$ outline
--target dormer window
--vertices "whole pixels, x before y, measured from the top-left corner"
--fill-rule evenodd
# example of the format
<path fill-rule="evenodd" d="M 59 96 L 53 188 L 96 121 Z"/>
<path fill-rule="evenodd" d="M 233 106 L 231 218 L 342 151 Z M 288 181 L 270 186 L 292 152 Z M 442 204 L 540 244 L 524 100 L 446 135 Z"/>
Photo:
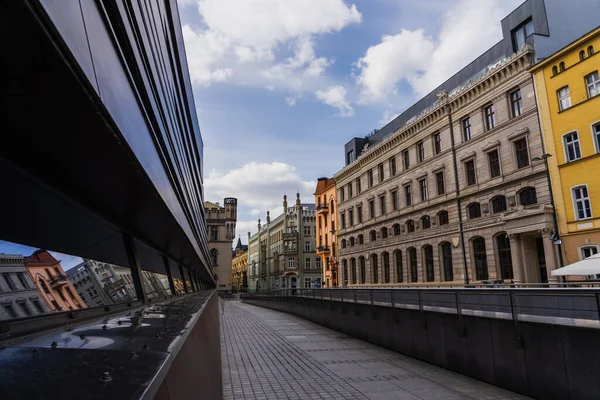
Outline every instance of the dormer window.
<path fill-rule="evenodd" d="M 527 37 L 528 37 L 534 33 L 534 27 L 533 22 L 531 18 L 525 21 L 520 25 L 512 31 L 512 35 L 513 47 L 514 51 L 517 52 L 522 49 L 525 45 Z"/>

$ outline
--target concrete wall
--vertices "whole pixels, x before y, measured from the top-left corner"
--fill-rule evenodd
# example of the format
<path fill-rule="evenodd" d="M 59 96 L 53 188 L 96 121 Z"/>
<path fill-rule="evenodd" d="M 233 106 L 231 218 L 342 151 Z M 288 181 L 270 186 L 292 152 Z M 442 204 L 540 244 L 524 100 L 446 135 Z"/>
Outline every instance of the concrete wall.
<path fill-rule="evenodd" d="M 260 298 L 244 298 L 245 302 L 290 313 L 358 338 L 495 385 L 539 399 L 586 399 L 597 398 L 600 388 L 600 330 L 557 326 L 522 322 L 515 325 L 513 321 L 464 316 L 460 319 L 455 315 L 423 311 L 325 301 L 304 298 L 286 297 L 279 299 L 264 297 Z"/>

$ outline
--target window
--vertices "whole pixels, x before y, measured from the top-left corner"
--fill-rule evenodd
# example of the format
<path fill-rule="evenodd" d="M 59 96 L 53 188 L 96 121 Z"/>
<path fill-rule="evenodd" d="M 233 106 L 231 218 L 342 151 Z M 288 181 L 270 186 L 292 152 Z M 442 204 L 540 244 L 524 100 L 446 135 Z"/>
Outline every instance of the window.
<path fill-rule="evenodd" d="M 392 226 L 394 236 L 399 236 L 400 234 L 400 225 L 398 224 L 394 224 L 393 227 Z"/>
<path fill-rule="evenodd" d="M 597 153 L 600 153 L 600 122 L 595 124 L 592 127 L 593 138 Z"/>
<path fill-rule="evenodd" d="M 587 86 L 588 98 L 591 98 L 599 94 L 600 94 L 600 81 L 598 73 L 598 71 L 595 72 L 585 77 L 586 84 Z"/>
<path fill-rule="evenodd" d="M 346 228 L 346 220 L 345 216 L 346 217 L 345 213 L 341 213 L 340 215 L 341 223 L 341 228 L 344 229 Z"/>
<path fill-rule="evenodd" d="M 453 281 L 453 268 L 452 251 L 450 242 L 446 242 L 441 245 L 441 253 L 443 266 L 444 276 L 444 281 Z"/>
<path fill-rule="evenodd" d="M 361 179 L 360 177 L 356 179 L 356 181 L 357 193 L 360 194 L 362 190 L 361 187 Z"/>
<path fill-rule="evenodd" d="M 8 273 L 2 273 L 3 277 L 7 284 L 9 288 L 9 290 L 16 290 L 16 287 L 13 282 L 12 279 Z"/>
<path fill-rule="evenodd" d="M 385 195 L 379 197 L 380 205 L 381 215 L 385 215 L 386 213 L 386 206 Z"/>
<path fill-rule="evenodd" d="M 351 284 L 356 284 L 357 282 L 357 275 L 356 264 L 356 260 L 355 258 L 351 258 L 350 260 L 351 268 Z"/>
<path fill-rule="evenodd" d="M 516 154 L 517 164 L 517 168 L 523 168 L 529 166 L 529 159 L 526 139 L 524 138 L 515 141 L 514 143 Z"/>
<path fill-rule="evenodd" d="M 564 62 L 560 62 L 559 64 L 559 68 L 561 72 L 565 70 L 566 69 L 565 66 Z"/>
<path fill-rule="evenodd" d="M 418 282 L 418 273 L 417 256 L 416 249 L 414 248 L 409 248 L 407 251 L 407 255 L 409 263 L 410 269 L 410 274 L 411 282 Z"/>
<path fill-rule="evenodd" d="M 385 227 L 384 226 L 381 230 L 381 235 L 382 239 L 386 239 L 388 236 L 388 229 Z"/>
<path fill-rule="evenodd" d="M 391 175 L 394 176 L 395 176 L 397 172 L 396 167 L 396 161 L 395 157 L 394 157 L 389 160 Z"/>
<path fill-rule="evenodd" d="M 216 227 L 210 227 L 210 233 L 211 231 L 210 240 L 213 241 L 218 241 L 218 228 Z"/>
<path fill-rule="evenodd" d="M 382 283 L 390 283 L 390 272 L 389 257 L 389 253 L 385 252 L 383 253 L 382 254 L 382 260 L 383 268 L 384 282 Z"/>
<path fill-rule="evenodd" d="M 311 251 L 311 245 L 310 241 L 305 241 L 305 245 L 304 250 L 308 252 Z"/>
<path fill-rule="evenodd" d="M 511 109 L 512 117 L 514 118 L 520 116 L 523 112 L 523 104 L 520 90 L 515 90 L 509 94 Z"/>
<path fill-rule="evenodd" d="M 412 201 L 411 184 L 404 186 L 405 192 L 405 200 L 406 206 L 410 206 L 412 205 Z"/>
<path fill-rule="evenodd" d="M 420 193 L 421 201 L 426 201 L 428 200 L 427 183 L 426 179 L 423 179 L 419 180 Z"/>
<path fill-rule="evenodd" d="M 593 46 L 589 45 L 591 46 L 588 46 L 587 50 L 588 54 L 588 56 L 592 56 L 594 54 L 594 50 Z"/>
<path fill-rule="evenodd" d="M 399 206 L 398 197 L 398 192 L 395 190 L 391 192 L 392 198 L 392 206 L 394 211 L 398 210 Z"/>
<path fill-rule="evenodd" d="M 371 187 L 372 187 L 374 183 L 373 172 L 372 170 L 369 170 L 367 174 L 368 178 L 368 186 Z"/>
<path fill-rule="evenodd" d="M 493 178 L 500 176 L 501 173 L 500 168 L 500 164 L 498 150 L 494 150 L 488 153 L 488 157 L 490 172 L 490 177 Z"/>
<path fill-rule="evenodd" d="M 7 313 L 9 314 L 10 318 L 16 318 L 18 317 L 12 305 L 13 304 L 3 304 L 3 306 Z"/>
<path fill-rule="evenodd" d="M 572 132 L 567 134 L 563 135 L 563 140 L 565 151 L 566 162 L 571 162 L 577 160 L 581 158 L 581 152 L 579 140 L 577 132 Z"/>
<path fill-rule="evenodd" d="M 520 203 L 522 206 L 526 206 L 530 205 L 537 204 L 537 199 L 536 192 L 535 188 L 529 187 L 520 191 L 519 196 Z"/>
<path fill-rule="evenodd" d="M 348 189 L 348 197 L 349 199 L 353 197 L 353 194 L 352 183 L 350 183 L 347 185 Z"/>
<path fill-rule="evenodd" d="M 29 287 L 29 285 L 23 273 L 17 273 L 17 276 L 23 288 L 28 289 Z"/>
<path fill-rule="evenodd" d="M 354 150 L 350 150 L 347 154 L 347 165 L 350 164 L 355 161 L 355 159 Z"/>
<path fill-rule="evenodd" d="M 431 228 L 431 224 L 430 217 L 428 216 L 425 216 L 421 217 L 421 229 L 425 230 Z"/>
<path fill-rule="evenodd" d="M 376 241 L 376 233 L 373 229 L 369 234 L 369 238 L 371 242 Z"/>
<path fill-rule="evenodd" d="M 350 227 L 354 225 L 354 212 L 351 208 L 348 213 L 349 217 L 349 225 Z"/>
<path fill-rule="evenodd" d="M 533 22 L 531 18 L 530 18 L 524 22 L 512 31 L 513 50 L 516 52 L 523 48 L 525 45 L 527 37 L 528 37 L 534 33 L 534 27 Z"/>
<path fill-rule="evenodd" d="M 470 160 L 466 162 L 465 163 L 465 167 L 467 186 L 470 186 L 476 184 L 476 176 L 474 160 Z"/>
<path fill-rule="evenodd" d="M 366 272 L 365 259 L 364 257 L 360 257 L 359 259 L 360 269 L 360 283 L 362 284 L 366 283 Z"/>
<path fill-rule="evenodd" d="M 305 269 L 310 269 L 311 267 L 311 262 L 310 258 L 305 258 Z"/>
<path fill-rule="evenodd" d="M 368 205 L 369 203 L 369 214 L 370 218 L 375 218 L 375 211 L 374 200 L 369 200 Z"/>
<path fill-rule="evenodd" d="M 477 218 L 481 217 L 481 211 L 479 203 L 471 203 L 471 204 L 467 206 L 467 210 L 468 218 L 471 219 Z"/>
<path fill-rule="evenodd" d="M 39 313 L 44 313 L 44 311 L 39 301 L 40 300 L 34 299 L 36 300 L 31 300 L 34 306 Z M 80 297 L 82 297 L 81 295 Z"/>
<path fill-rule="evenodd" d="M 378 181 L 379 183 L 383 182 L 384 178 L 384 168 L 383 164 L 379 164 L 378 167 Z"/>
<path fill-rule="evenodd" d="M 440 133 L 435 133 L 433 136 L 433 146 L 434 154 L 436 155 L 440 153 L 441 153 L 441 137 Z"/>
<path fill-rule="evenodd" d="M 403 281 L 403 273 L 402 258 L 402 254 L 401 250 L 398 250 L 394 251 L 394 256 L 396 268 L 396 282 L 398 283 L 402 283 Z"/>
<path fill-rule="evenodd" d="M 585 247 L 582 247 L 581 250 L 581 258 L 582 260 L 592 256 L 593 255 L 597 254 L 598 252 L 597 246 L 589 246 Z"/>
<path fill-rule="evenodd" d="M 492 208 L 493 213 L 498 213 L 503 212 L 507 210 L 507 205 L 506 198 L 503 196 L 497 196 L 493 198 L 491 202 Z"/>
<path fill-rule="evenodd" d="M 408 150 L 405 150 L 402 152 L 403 166 L 406 171 L 410 166 L 410 161 L 409 152 Z"/>
<path fill-rule="evenodd" d="M 304 283 L 304 287 L 306 288 L 310 288 L 311 286 L 311 278 L 305 278 L 304 281 L 305 281 Z"/>
<path fill-rule="evenodd" d="M 373 254 L 371 257 L 371 264 L 373 276 L 373 278 L 372 282 L 374 283 L 378 283 L 379 279 L 378 278 L 378 258 L 376 254 Z"/>
<path fill-rule="evenodd" d="M 488 274 L 487 257 L 485 243 L 484 239 L 480 237 L 473 240 L 473 252 L 475 261 L 476 273 L 476 280 L 488 280 Z"/>
<path fill-rule="evenodd" d="M 447 225 L 449 222 L 448 212 L 446 211 L 440 211 L 437 215 L 438 223 L 440 226 L 445 225 Z"/>
<path fill-rule="evenodd" d="M 406 223 L 406 227 L 407 233 L 411 233 L 415 231 L 415 227 L 414 222 L 413 220 L 408 220 Z"/>
<path fill-rule="evenodd" d="M 423 260 L 425 265 L 426 275 L 426 282 L 433 282 L 435 279 L 434 269 L 433 248 L 430 244 L 423 247 Z"/>
<path fill-rule="evenodd" d="M 32 312 L 31 311 L 25 302 L 21 302 L 23 303 L 19 303 L 19 305 L 26 316 L 32 316 Z"/>
<path fill-rule="evenodd" d="M 357 244 L 360 244 L 358 245 L 364 244 L 364 236 L 361 234 L 359 234 L 357 238 Z"/>
<path fill-rule="evenodd" d="M 214 266 L 218 265 L 218 251 L 215 249 L 211 249 L 210 251 L 210 255 L 211 261 L 213 265 Z"/>
<path fill-rule="evenodd" d="M 570 91 L 568 86 L 565 86 L 557 91 L 557 94 L 559 106 L 559 110 L 562 111 L 567 109 L 571 107 Z"/>
<path fill-rule="evenodd" d="M 344 202 L 345 200 L 345 192 L 344 187 L 341 187 L 339 191 L 339 196 L 340 202 Z"/>
<path fill-rule="evenodd" d="M 352 247 L 355 245 L 355 241 L 354 237 L 350 237 L 349 242 L 349 246 Z"/>
<path fill-rule="evenodd" d="M 362 206 L 358 206 L 356 207 L 357 217 L 357 221 L 359 224 L 363 222 L 362 219 Z"/>
<path fill-rule="evenodd" d="M 591 205 L 589 196 L 587 186 L 579 186 L 572 189 L 572 193 L 575 212 L 575 216 L 577 220 L 592 218 Z"/>
<path fill-rule="evenodd" d="M 489 130 L 494 129 L 496 120 L 495 119 L 495 112 L 494 105 L 492 104 L 485 107 L 484 106 L 485 125 L 487 130 Z"/>
<path fill-rule="evenodd" d="M 553 76 L 558 74 L 558 68 L 555 66 L 553 66 L 552 69 Z"/>
<path fill-rule="evenodd" d="M 423 141 L 419 141 L 416 146 L 417 154 L 417 162 L 420 163 L 424 161 L 425 157 L 425 149 Z"/>
<path fill-rule="evenodd" d="M 472 136 L 471 129 L 470 118 L 466 118 L 462 120 L 462 123 L 463 139 L 465 142 L 471 140 Z"/>
<path fill-rule="evenodd" d="M 443 170 L 435 174 L 437 190 L 437 194 L 442 196 L 445 192 L 445 183 Z"/>
<path fill-rule="evenodd" d="M 582 61 L 586 58 L 586 54 L 584 50 L 581 50 L 579 53 L 579 57 L 580 61 Z"/>
<path fill-rule="evenodd" d="M 310 235 L 311 232 L 310 225 L 306 225 L 305 227 L 304 225 L 304 235 L 306 236 Z"/>
<path fill-rule="evenodd" d="M 315 260 L 315 268 L 317 269 L 321 269 L 321 260 L 318 256 Z"/>
<path fill-rule="evenodd" d="M 294 263 L 294 258 L 288 258 L 288 267 L 289 269 L 293 269 L 295 268 Z"/>
<path fill-rule="evenodd" d="M 510 244 L 507 234 L 501 234 L 496 238 L 497 244 L 500 264 L 501 274 L 501 279 L 513 279 L 512 257 L 511 253 Z"/>

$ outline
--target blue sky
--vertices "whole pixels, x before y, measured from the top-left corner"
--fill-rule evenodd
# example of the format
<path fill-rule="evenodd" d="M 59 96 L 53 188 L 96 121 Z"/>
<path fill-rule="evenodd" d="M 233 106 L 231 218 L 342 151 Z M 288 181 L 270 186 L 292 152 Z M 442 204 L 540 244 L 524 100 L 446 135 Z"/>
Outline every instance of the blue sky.
<path fill-rule="evenodd" d="M 244 242 L 248 231 L 255 232 L 257 218 L 265 219 L 267 208 L 274 217 L 280 213 L 283 192 L 293 197 L 298 190 L 304 202 L 314 202 L 312 195 L 317 177 L 332 175 L 344 166 L 343 145 L 354 137 L 361 137 L 379 128 L 501 39 L 500 20 L 520 4 L 520 0 L 178 0 L 199 121 L 205 145 L 204 174 L 206 200 L 222 202 L 224 197 L 237 197 L 239 201 L 238 230 Z"/>

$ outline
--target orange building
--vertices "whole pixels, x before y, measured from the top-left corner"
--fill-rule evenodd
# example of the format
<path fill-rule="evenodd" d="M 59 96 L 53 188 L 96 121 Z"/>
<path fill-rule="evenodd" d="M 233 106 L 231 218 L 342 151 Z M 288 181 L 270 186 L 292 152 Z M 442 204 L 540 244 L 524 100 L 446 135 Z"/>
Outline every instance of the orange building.
<path fill-rule="evenodd" d="M 52 312 L 55 312 L 86 308 L 84 301 L 79 296 L 64 271 L 59 260 L 56 260 L 50 253 L 45 250 L 37 250 L 27 258 L 26 264 L 26 268 L 38 291 Z"/>
<path fill-rule="evenodd" d="M 316 237 L 317 247 L 316 252 L 317 256 L 321 258 L 323 287 L 330 287 L 345 286 L 345 282 L 339 282 L 338 260 L 337 259 L 338 252 L 337 235 L 336 236 L 337 222 L 336 212 L 337 204 L 335 179 L 323 178 L 318 179 L 316 190 L 314 194 L 317 214 L 316 231 Z M 346 218 L 345 214 L 342 218 Z"/>

